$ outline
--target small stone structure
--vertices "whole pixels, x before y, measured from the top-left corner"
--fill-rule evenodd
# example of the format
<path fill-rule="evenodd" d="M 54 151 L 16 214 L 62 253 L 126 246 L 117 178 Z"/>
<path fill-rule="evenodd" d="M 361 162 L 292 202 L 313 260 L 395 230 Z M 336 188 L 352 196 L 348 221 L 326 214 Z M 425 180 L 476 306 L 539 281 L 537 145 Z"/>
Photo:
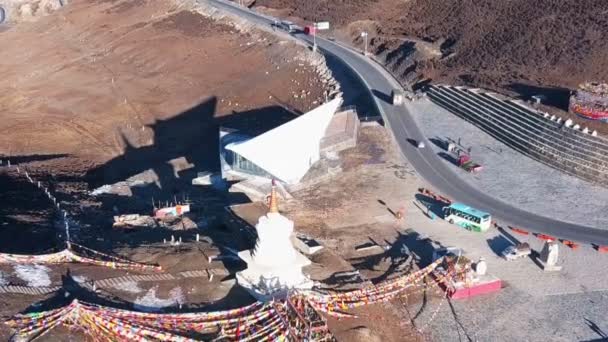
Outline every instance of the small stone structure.
<path fill-rule="evenodd" d="M 144 227 L 148 227 L 152 228 L 157 227 L 157 223 L 151 216 L 135 214 L 125 214 L 127 215 L 114 216 L 113 228 L 125 228 Z"/>
<path fill-rule="evenodd" d="M 562 267 L 556 265 L 558 261 L 558 246 L 557 242 L 553 241 L 547 241 L 543 247 L 540 256 L 540 262 L 542 267 L 544 271 L 560 271 Z"/>

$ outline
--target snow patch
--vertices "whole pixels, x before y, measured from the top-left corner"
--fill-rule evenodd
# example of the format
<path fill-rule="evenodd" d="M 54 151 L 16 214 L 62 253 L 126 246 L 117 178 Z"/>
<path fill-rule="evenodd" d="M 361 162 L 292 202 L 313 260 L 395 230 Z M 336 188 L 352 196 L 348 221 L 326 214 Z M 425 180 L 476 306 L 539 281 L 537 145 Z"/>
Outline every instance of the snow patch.
<path fill-rule="evenodd" d="M 144 289 L 140 288 L 138 282 L 134 281 L 126 281 L 114 287 L 114 288 L 125 292 L 132 293 L 141 293 Z"/>
<path fill-rule="evenodd" d="M 165 299 L 157 298 L 156 293 L 158 286 L 157 286 L 150 289 L 143 297 L 139 297 L 135 300 L 134 304 L 134 308 L 139 311 L 148 312 L 155 312 L 162 311 L 162 309 L 169 306 L 182 304 L 184 301 L 184 296 L 181 287 L 176 287 L 169 291 L 169 298 Z"/>
<path fill-rule="evenodd" d="M 110 185 L 104 185 L 94 190 L 90 193 L 93 196 L 98 196 L 104 194 L 110 194 L 112 191 L 112 186 Z"/>
<path fill-rule="evenodd" d="M 40 265 L 16 265 L 14 268 L 16 275 L 21 279 L 27 282 L 27 286 L 34 287 L 45 287 L 51 285 L 51 280 L 49 276 L 50 268 Z"/>

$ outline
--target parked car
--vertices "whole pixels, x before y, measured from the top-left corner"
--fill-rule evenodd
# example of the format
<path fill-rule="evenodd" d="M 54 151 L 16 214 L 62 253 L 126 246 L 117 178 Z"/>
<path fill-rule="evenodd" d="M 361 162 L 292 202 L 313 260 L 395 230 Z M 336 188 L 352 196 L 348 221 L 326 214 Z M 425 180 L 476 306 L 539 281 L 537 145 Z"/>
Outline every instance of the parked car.
<path fill-rule="evenodd" d="M 518 259 L 524 257 L 529 256 L 531 253 L 531 249 L 528 243 L 523 243 L 516 245 L 512 245 L 508 247 L 501 253 L 502 257 L 509 261 Z"/>

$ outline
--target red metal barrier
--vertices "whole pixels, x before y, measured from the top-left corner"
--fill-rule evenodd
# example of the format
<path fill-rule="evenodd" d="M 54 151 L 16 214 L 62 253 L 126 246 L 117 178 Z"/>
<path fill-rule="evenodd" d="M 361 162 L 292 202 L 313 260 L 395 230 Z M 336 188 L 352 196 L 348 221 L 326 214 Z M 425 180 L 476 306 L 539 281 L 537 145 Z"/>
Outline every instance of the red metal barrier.
<path fill-rule="evenodd" d="M 608 253 L 608 246 L 594 245 L 596 250 L 601 253 Z"/>
<path fill-rule="evenodd" d="M 566 240 L 561 240 L 562 243 L 567 246 L 574 250 L 578 249 L 580 245 L 572 241 Z"/>
<path fill-rule="evenodd" d="M 452 200 L 446 197 L 436 194 L 432 191 L 428 189 L 424 188 L 419 188 L 418 191 L 423 194 L 429 197 L 435 199 L 433 200 L 444 202 L 448 204 L 452 204 L 453 202 Z"/>
<path fill-rule="evenodd" d="M 513 232 L 524 235 L 529 235 L 530 233 L 528 231 L 518 228 L 510 226 L 509 227 Z"/>
<path fill-rule="evenodd" d="M 558 240 L 554 237 L 548 235 L 542 234 L 536 234 L 536 237 L 543 240 L 550 241 L 556 241 Z"/>

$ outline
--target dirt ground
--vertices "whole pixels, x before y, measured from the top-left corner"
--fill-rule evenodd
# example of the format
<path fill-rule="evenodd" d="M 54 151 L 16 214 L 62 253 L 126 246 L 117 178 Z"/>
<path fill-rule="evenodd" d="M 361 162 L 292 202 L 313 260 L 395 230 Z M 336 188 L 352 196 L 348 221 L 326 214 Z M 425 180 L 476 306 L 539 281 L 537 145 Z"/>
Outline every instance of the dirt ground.
<path fill-rule="evenodd" d="M 317 238 L 327 249 L 312 257 L 313 265 L 308 274 L 329 288 L 361 287 L 361 280 L 353 281 L 339 277 L 336 272 L 358 270 L 363 281 L 380 282 L 408 272 L 418 266 L 404 251 L 402 243 L 404 226 L 393 214 L 403 209 L 419 184 L 414 180 L 411 168 L 402 162 L 385 129 L 379 126 L 361 128 L 358 147 L 341 153 L 343 173 L 315 186 L 294 194 L 296 199 L 280 205 L 284 214 L 295 220 L 297 231 Z M 228 282 L 224 285 L 216 280 L 210 283 L 206 278 L 182 279 L 158 282 L 143 282 L 125 283 L 93 292 L 85 287 L 86 282 L 140 274 L 90 266 L 73 264 L 49 267 L 50 283 L 61 285 L 80 299 L 116 307 L 133 308 L 133 303 L 145 303 L 148 296 L 162 302 L 172 299 L 174 290 L 179 287 L 185 303 L 184 310 L 227 308 L 245 304 L 253 299 Z M 159 264 L 170 274 L 207 268 L 229 269 L 231 273 L 241 268 L 239 264 L 208 262 L 206 256 L 215 254 L 219 246 L 235 243 L 237 235 L 216 224 L 202 231 L 202 235 L 212 238 L 213 243 L 194 242 L 196 230 L 174 232 L 137 230 L 128 233 L 100 227 L 86 214 L 76 216 L 82 221 L 77 237 L 98 250 L 109 251 L 134 261 Z M 427 298 L 440 298 L 440 293 L 432 288 L 423 292 L 416 288 L 404 297 L 387 304 L 374 305 L 352 311 L 359 317 L 352 319 L 329 319 L 330 330 L 340 341 L 407 341 L 429 340 L 431 331 L 418 332 L 417 327 L 424 327 L 426 322 L 415 319 L 416 312 L 424 312 Z M 72 299 L 61 293 L 37 296 L 11 295 L 0 295 L 0 314 L 5 317 L 24 310 L 32 311 L 59 306 Z M 61 339 L 68 335 L 83 340 L 87 337 L 79 331 L 57 329 L 43 339 L 50 341 Z M 27 285 L 16 274 L 13 266 L 0 267 L 5 278 L 13 285 Z M 160 241 L 171 235 L 183 238 L 184 244 L 180 246 L 170 246 Z M 368 251 L 357 251 L 356 247 L 371 241 L 377 242 L 376 248 Z M 179 311 L 178 305 L 172 302 L 170 311 Z M 68 273 L 81 280 L 69 279 Z M 12 175 L 13 179 L 24 176 Z M 231 244 L 234 249 L 243 249 Z M 405 186 L 395 186 L 396 182 Z"/>
<path fill-rule="evenodd" d="M 63 286 L 71 294 L 29 295 L 0 293 L 0 315 L 4 318 L 24 310 L 34 311 L 58 307 L 75 296 L 93 302 L 128 308 L 135 302 L 165 303 L 174 311 L 181 309 L 172 300 L 177 287 L 186 311 L 203 307 L 208 310 L 237 307 L 252 301 L 251 296 L 234 286 L 234 280 L 217 277 L 210 283 L 206 277 L 183 278 L 180 273 L 212 269 L 232 274 L 244 265 L 230 259 L 209 262 L 208 258 L 227 246 L 242 250 L 242 242 L 222 226 L 219 217 L 225 204 L 247 200 L 242 196 L 227 194 L 209 187 L 193 188 L 191 181 L 198 171 L 218 171 L 219 126 L 248 129 L 253 133 L 269 129 L 317 106 L 324 100 L 324 84 L 316 70 L 305 62 L 307 51 L 302 47 L 259 31 L 241 32 L 227 23 L 214 21 L 191 10 L 191 1 L 112 0 L 104 1 L 73 0 L 66 6 L 34 21 L 13 24 L 0 34 L 0 58 L 4 67 L 0 87 L 5 90 L 0 96 L 0 158 L 4 163 L 0 170 L 0 253 L 38 254 L 64 249 L 65 242 L 58 214 L 41 190 L 26 180 L 24 171 L 51 191 L 70 215 L 72 240 L 102 252 L 139 262 L 159 264 L 166 273 L 175 275 L 176 279 L 156 282 L 136 281 L 130 292 L 118 286 L 94 292 L 67 277 L 68 273 L 86 282 L 140 274 L 92 266 L 73 264 L 37 269 L 49 286 Z M 118 230 L 111 228 L 113 215 L 124 213 L 151 214 L 153 197 L 155 202 L 192 201 L 192 211 L 187 217 L 196 227 L 187 230 L 147 229 Z M 133 185 L 131 197 L 107 194 L 95 197 L 89 192 L 96 187 L 148 174 L 154 174 L 154 183 Z M 29 286 L 14 266 L 1 266 L 0 274 L 1 285 Z M 45 338 L 50 341 L 85 338 L 73 331 L 57 331 Z M 0 340 L 8 340 L 10 331 L 3 326 L 0 330 Z M 19 166 L 22 172 L 6 168 L 6 159 Z M 169 243 L 172 237 L 184 243 L 175 246 Z M 201 242 L 196 242 L 196 233 L 201 234 Z"/>
<path fill-rule="evenodd" d="M 55 250 L 59 242 L 55 233 L 55 215 L 52 204 L 41 191 L 37 189 L 24 178 L 17 178 L 13 173 L 0 172 L 0 201 L 1 205 L 0 210 L 0 228 L 7 238 L 0 240 L 0 250 L 5 253 L 16 253 L 33 254 L 48 250 Z M 40 242 L 37 244 L 29 244 L 32 240 Z"/>
<path fill-rule="evenodd" d="M 172 311 L 227 309 L 245 304 L 253 300 L 228 277 L 182 277 L 183 272 L 211 269 L 232 274 L 245 266 L 229 258 L 210 262 L 208 257 L 231 248 L 242 251 L 247 242 L 218 219 L 226 204 L 246 202 L 247 198 L 210 187 L 192 187 L 191 180 L 197 171 L 217 171 L 218 126 L 265 130 L 317 105 L 324 93 L 316 74 L 299 59 L 300 48 L 259 32 L 241 33 L 167 1 L 73 0 L 65 7 L 32 23 L 19 24 L 0 34 L 0 59 L 7 64 L 0 86 L 8 90 L 0 98 L 0 151 L 27 169 L 34 178 L 50 188 L 73 219 L 73 239 L 91 248 L 138 262 L 159 264 L 176 279 L 160 281 L 124 281 L 92 292 L 88 282 L 135 276 L 141 273 L 74 264 L 43 268 L 51 286 L 63 286 L 66 291 L 47 295 L 0 294 L 0 316 L 58 307 L 74 297 L 111 306 L 140 309 L 160 305 Z M 422 265 L 408 248 L 419 234 L 411 234 L 412 223 L 424 225 L 437 223 L 415 220 L 413 199 L 421 183 L 399 153 L 385 128 L 366 124 L 360 131 L 358 147 L 341 153 L 343 173 L 294 193 L 294 199 L 280 205 L 283 213 L 295 222 L 297 231 L 317 239 L 326 249 L 313 256 L 312 276 L 328 287 L 358 286 L 362 282 L 377 283 L 406 273 Z M 331 331 L 342 341 L 411 341 L 432 339 L 435 313 L 457 321 L 457 312 L 440 312 L 441 292 L 432 287 L 412 290 L 409 295 L 392 302 L 356 310 L 358 319 L 329 320 Z M 1 203 L 0 252 L 39 253 L 58 247 L 61 239 L 52 205 L 22 175 L 0 168 Z M 319 17 L 341 23 L 341 34 L 353 38 L 358 27 L 376 28 L 389 12 L 401 19 L 399 10 L 422 1 L 350 1 L 346 7 L 337 2 L 327 2 Z M 187 200 L 194 204 L 188 218 L 197 228 L 181 230 L 159 229 L 112 230 L 112 214 L 127 213 L 151 214 L 151 202 Z M 257 0 L 258 6 L 280 4 L 284 15 L 315 19 L 314 4 L 284 0 Z M 90 195 L 91 188 L 132 179 L 131 195 Z M 426 47 L 424 59 L 445 48 L 439 35 L 430 42 L 421 23 L 406 29 L 419 31 L 418 44 Z M 46 278 L 28 279 L 14 266 L 1 266 L 0 282 L 21 286 Z M 434 67 L 445 74 L 438 79 L 457 79 L 463 69 L 448 65 L 458 54 L 439 60 Z M 87 339 L 81 332 L 60 329 L 44 337 L 47 341 Z M 339 277 L 335 271 L 359 271 L 359 280 Z M 381 35 L 415 35 L 404 28 L 394 32 L 373 31 Z M 383 42 L 403 41 L 394 37 L 373 41 L 378 52 Z M 8 340 L 10 331 L 0 327 L 0 340 Z M 313 92 L 307 97 L 296 96 L 305 87 Z M 401 50 L 391 45 L 390 50 L 397 61 Z M 184 242 L 178 245 L 167 242 L 173 237 Z M 354 26 L 341 17 L 359 20 Z M 405 219 L 397 219 L 397 212 L 405 213 Z M 195 241 L 198 232 L 204 241 Z"/>
<path fill-rule="evenodd" d="M 559 112 L 561 116 L 567 116 L 569 93 L 584 81 L 608 81 L 608 49 L 605 42 L 608 38 L 608 21 L 605 16 L 608 6 L 605 1 L 599 0 L 576 2 L 566 0 L 529 2 L 524 0 L 512 1 L 418 0 L 409 1 L 379 0 L 372 1 L 352 0 L 339 2 L 283 0 L 257 0 L 254 7 L 262 11 L 269 11 L 285 17 L 302 18 L 306 21 L 330 21 L 335 30 L 329 34 L 362 48 L 365 41 L 359 36 L 362 31 L 367 31 L 370 49 L 407 84 L 423 80 L 486 88 L 510 95 L 522 96 L 527 99 L 533 95 L 542 94 L 547 98 L 548 110 Z M 584 125 L 592 124 L 600 133 L 608 131 L 605 125 L 584 121 Z"/>
<path fill-rule="evenodd" d="M 225 25 L 219 25 L 170 1 L 109 1 L 97 2 L 81 0 L 72 2 L 61 10 L 34 23 L 24 23 L 0 34 L 0 57 L 5 67 L 0 86 L 6 90 L 0 97 L 0 110 L 8 119 L 0 123 L 0 145 L 4 154 L 69 154 L 96 165 L 123 153 L 128 144 L 134 147 L 154 145 L 160 139 L 153 130 L 161 122 L 176 118 L 190 110 L 197 110 L 198 120 L 263 110 L 271 111 L 280 106 L 305 111 L 313 106 L 312 102 L 320 97 L 322 90 L 317 86 L 307 98 L 294 98 L 292 94 L 315 81 L 312 73 L 290 59 L 289 43 L 280 43 L 268 35 L 237 35 L 235 29 Z M 174 125 L 167 130 L 185 130 L 185 125 Z M 22 50 L 24 43 L 30 47 Z"/>
<path fill-rule="evenodd" d="M 0 35 L 0 58 L 7 67 L 0 84 L 6 91 L 0 97 L 0 160 L 8 158 L 53 192 L 69 213 L 77 217 L 74 238 L 90 247 L 105 250 L 125 247 L 126 251 L 138 244 L 159 242 L 170 238 L 171 231 L 160 231 L 153 234 L 136 232 L 125 234 L 110 229 L 113 215 L 124 213 L 151 214 L 152 203 L 187 200 L 193 201 L 193 219 L 204 217 L 208 224 L 215 224 L 214 214 L 228 202 L 246 200 L 221 195 L 212 189 L 192 189 L 191 181 L 197 172 L 218 170 L 218 126 L 263 130 L 271 128 L 319 104 L 324 90 L 317 74 L 302 61 L 303 48 L 257 31 L 239 33 L 228 24 L 216 22 L 171 1 L 83 1 L 77 1 L 35 22 L 18 24 Z M 54 248 L 54 240 L 62 241 L 54 222 L 56 218 L 43 194 L 13 171 L 0 173 L 2 185 L 2 230 L 12 236 L 12 242 L 2 239 L 3 252 L 40 253 Z M 122 181 L 147 171 L 155 176 L 155 184 L 136 186 L 133 196 L 90 196 L 89 191 L 101 185 Z M 39 243 L 31 244 L 32 233 L 41 237 Z M 310 95 L 294 97 L 303 89 L 310 90 Z"/>
<path fill-rule="evenodd" d="M 53 192 L 72 214 L 86 216 L 80 221 L 82 239 L 93 238 L 100 226 L 109 226 L 115 213 L 138 209 L 143 214 L 150 214 L 152 201 L 173 201 L 177 198 L 202 199 L 198 210 L 207 213 L 227 200 L 210 191 L 184 194 L 179 187 L 188 185 L 197 172 L 218 170 L 218 126 L 263 130 L 271 128 L 319 104 L 324 90 L 317 74 L 302 61 L 303 48 L 261 32 L 239 33 L 229 25 L 216 22 L 171 1 L 99 1 L 72 1 L 60 10 L 33 23 L 21 23 L 0 35 L 0 58 L 6 67 L 0 86 L 7 90 L 0 97 L 0 155 L 27 170 Z M 3 193 L 3 209 L 17 234 L 14 238 L 27 241 L 30 232 L 18 229 L 19 221 L 28 226 L 36 220 L 38 226 L 53 227 L 53 218 L 37 207 L 37 201 L 27 202 L 28 197 L 38 198 L 41 193 L 31 186 L 21 186 L 25 178 L 14 178 L 15 174 L 3 173 L 2 180 L 9 192 Z M 90 197 L 88 191 L 98 186 L 125 180 L 149 170 L 156 175 L 155 185 L 148 187 L 139 186 L 133 199 L 122 196 Z M 309 96 L 297 96 L 303 88 L 310 91 Z M 45 245 L 35 247 L 39 253 L 51 247 Z M 13 196 L 21 189 L 25 191 L 22 197 Z M 108 244 L 94 239 L 95 243 Z"/>
<path fill-rule="evenodd" d="M 379 126 L 367 126 L 360 129 L 357 147 L 340 153 L 343 172 L 327 180 L 294 193 L 294 199 L 280 205 L 285 214 L 295 222 L 296 231 L 316 239 L 327 249 L 314 255 L 311 277 L 322 282 L 323 286 L 340 290 L 361 286 L 361 281 L 378 283 L 409 272 L 419 267 L 403 248 L 405 226 L 403 220 L 398 220 L 395 216 L 398 211 L 404 211 L 419 185 L 410 166 L 404 162 L 386 130 Z M 328 320 L 330 329 L 340 341 L 409 341 L 428 340 L 433 333 L 428 331 L 419 332 L 416 327 L 425 323 L 414 319 L 415 312 L 425 309 L 420 306 L 424 297 L 439 297 L 432 287 L 424 291 L 418 289 L 411 291 L 409 295 L 385 304 L 369 306 L 352 311 L 359 317 L 355 319 Z M 357 271 L 361 278 L 355 279 L 335 272 Z M 366 245 L 373 246 L 365 250 Z"/>

